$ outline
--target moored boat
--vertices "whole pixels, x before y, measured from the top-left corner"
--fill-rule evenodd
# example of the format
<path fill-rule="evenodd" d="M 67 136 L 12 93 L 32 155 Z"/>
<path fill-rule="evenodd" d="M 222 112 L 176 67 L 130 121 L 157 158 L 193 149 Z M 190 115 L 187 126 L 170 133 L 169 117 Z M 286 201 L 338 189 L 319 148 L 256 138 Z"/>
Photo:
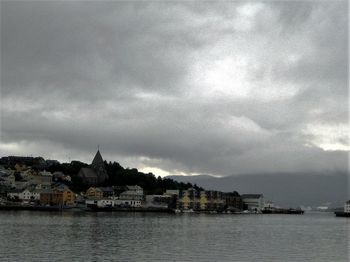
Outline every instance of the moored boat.
<path fill-rule="evenodd" d="M 339 211 L 335 211 L 337 212 L 334 212 L 337 218 L 338 217 L 350 217 L 350 212 Z"/>

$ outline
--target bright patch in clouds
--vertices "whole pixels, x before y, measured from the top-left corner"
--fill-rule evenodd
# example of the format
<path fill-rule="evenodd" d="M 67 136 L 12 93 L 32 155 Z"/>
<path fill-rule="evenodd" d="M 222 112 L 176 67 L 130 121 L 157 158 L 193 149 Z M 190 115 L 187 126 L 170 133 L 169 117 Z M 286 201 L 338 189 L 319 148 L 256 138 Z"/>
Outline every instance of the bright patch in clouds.
<path fill-rule="evenodd" d="M 315 125 L 309 124 L 304 132 L 305 134 L 313 136 L 310 142 L 314 145 L 319 147 L 327 151 L 338 151 L 336 150 L 345 151 L 350 151 L 350 138 L 349 140 L 350 129 L 348 125 L 344 124 L 340 124 L 333 126 L 318 124 Z"/>
<path fill-rule="evenodd" d="M 265 6 L 261 3 L 250 3 L 239 6 L 236 10 L 236 16 L 234 20 L 234 29 L 238 31 L 249 31 L 254 28 L 255 22 L 255 16 L 260 12 L 261 12 L 264 7 Z"/>
<path fill-rule="evenodd" d="M 193 84 L 197 87 L 194 91 L 207 96 L 232 97 L 233 98 L 243 98 L 248 96 L 250 89 L 249 82 L 247 82 L 245 78 L 247 73 L 247 62 L 244 57 L 234 56 L 236 57 L 231 56 L 223 57 L 219 59 L 213 56 L 198 61 L 193 67 Z"/>
<path fill-rule="evenodd" d="M 142 167 L 144 168 L 140 168 L 139 171 L 145 173 L 152 173 L 156 175 L 157 176 L 165 177 L 168 176 L 190 176 L 201 175 L 198 173 L 187 173 L 179 171 L 175 171 L 169 172 L 160 168 L 156 167 Z"/>

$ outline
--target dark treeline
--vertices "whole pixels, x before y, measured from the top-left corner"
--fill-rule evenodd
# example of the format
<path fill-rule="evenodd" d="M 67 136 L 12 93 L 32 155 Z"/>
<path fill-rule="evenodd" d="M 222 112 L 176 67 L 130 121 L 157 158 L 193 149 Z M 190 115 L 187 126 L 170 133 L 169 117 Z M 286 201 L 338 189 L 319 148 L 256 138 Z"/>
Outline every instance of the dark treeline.
<path fill-rule="evenodd" d="M 160 176 L 156 177 L 154 174 L 150 173 L 147 174 L 140 172 L 135 168 L 126 168 L 122 167 L 119 163 L 115 162 L 106 162 L 105 160 L 104 164 L 109 178 L 103 186 L 116 186 L 137 185 L 143 188 L 145 194 L 163 194 L 166 189 L 175 189 L 184 190 L 193 187 L 199 190 L 204 189 L 199 187 L 195 184 L 179 182 L 169 178 L 161 178 Z M 47 171 L 53 172 L 60 171 L 67 175 L 70 175 L 72 179 L 72 183 L 70 185 L 71 189 L 75 191 L 82 191 L 86 190 L 89 186 L 83 184 L 81 179 L 77 176 L 81 167 L 88 167 L 88 164 L 81 162 L 77 161 L 73 161 L 70 163 L 58 163 L 49 167 Z"/>

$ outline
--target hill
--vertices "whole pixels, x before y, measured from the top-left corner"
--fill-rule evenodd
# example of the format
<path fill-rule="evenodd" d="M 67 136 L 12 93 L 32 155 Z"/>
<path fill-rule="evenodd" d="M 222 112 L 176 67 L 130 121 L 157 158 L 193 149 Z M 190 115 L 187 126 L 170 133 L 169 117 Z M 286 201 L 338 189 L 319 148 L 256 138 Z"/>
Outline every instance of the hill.
<path fill-rule="evenodd" d="M 318 206 L 328 202 L 333 207 L 342 206 L 345 200 L 349 198 L 349 174 L 341 172 L 329 174 L 291 173 L 265 174 L 253 174 L 237 175 L 218 178 L 206 175 L 194 176 L 170 176 L 168 177 L 180 182 L 188 182 L 208 189 L 226 191 L 230 191 L 237 190 L 240 194 L 249 193 L 263 193 L 266 199 L 271 200 L 280 205 L 294 207 L 302 205 L 307 206 Z"/>

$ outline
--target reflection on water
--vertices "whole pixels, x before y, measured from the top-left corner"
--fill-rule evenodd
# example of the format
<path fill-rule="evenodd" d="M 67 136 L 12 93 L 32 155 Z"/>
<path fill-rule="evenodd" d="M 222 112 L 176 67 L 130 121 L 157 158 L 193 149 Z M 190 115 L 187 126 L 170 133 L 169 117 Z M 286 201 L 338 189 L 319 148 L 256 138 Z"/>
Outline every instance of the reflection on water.
<path fill-rule="evenodd" d="M 22 211 L 22 212 L 0 211 L 0 255 L 1 261 L 136 261 L 348 261 L 348 237 L 350 230 L 350 219 L 342 218 L 336 218 L 330 213 L 308 213 L 304 215 L 236 215 L 183 214 L 133 213 L 54 213 Z"/>

